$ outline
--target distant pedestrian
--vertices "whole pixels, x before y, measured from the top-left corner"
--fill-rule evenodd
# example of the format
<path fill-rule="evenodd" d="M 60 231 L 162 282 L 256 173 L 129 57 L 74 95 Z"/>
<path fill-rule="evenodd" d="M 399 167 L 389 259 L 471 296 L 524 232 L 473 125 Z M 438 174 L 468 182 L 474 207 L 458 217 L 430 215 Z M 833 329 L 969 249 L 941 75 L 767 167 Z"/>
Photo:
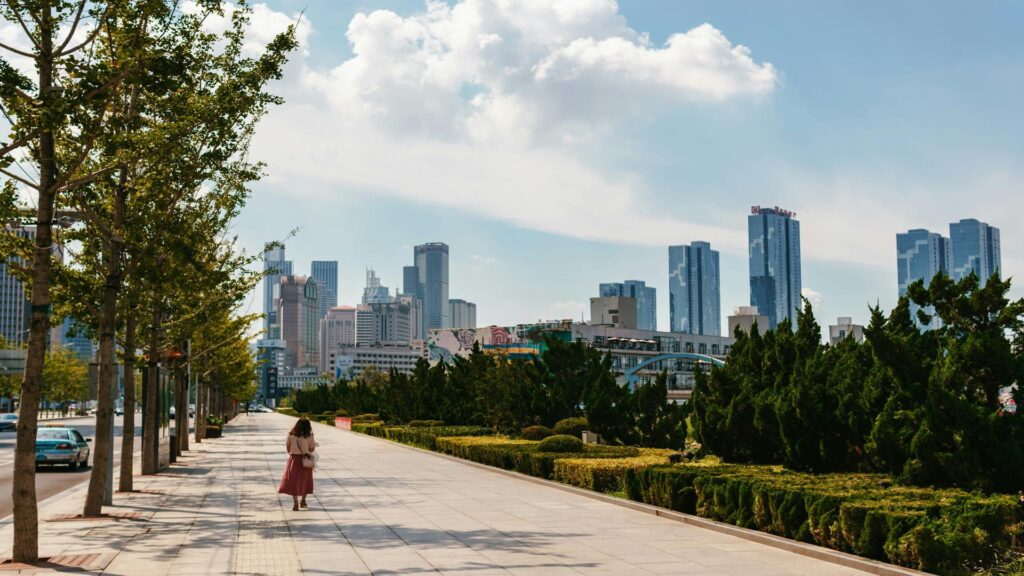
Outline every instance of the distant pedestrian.
<path fill-rule="evenodd" d="M 310 422 L 307 418 L 299 418 L 287 437 L 286 447 L 289 458 L 279 486 L 278 492 L 282 494 L 290 494 L 293 498 L 293 511 L 298 511 L 300 507 L 307 508 L 306 495 L 313 493 L 313 477 L 314 453 L 316 444 Z"/>

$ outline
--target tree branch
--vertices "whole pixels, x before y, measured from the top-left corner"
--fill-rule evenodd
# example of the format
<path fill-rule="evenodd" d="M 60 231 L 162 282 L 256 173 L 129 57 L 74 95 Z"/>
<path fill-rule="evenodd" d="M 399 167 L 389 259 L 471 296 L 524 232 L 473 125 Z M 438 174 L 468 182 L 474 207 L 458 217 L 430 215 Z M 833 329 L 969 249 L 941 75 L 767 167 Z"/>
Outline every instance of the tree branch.
<path fill-rule="evenodd" d="M 109 6 L 101 16 L 94 29 L 84 41 L 78 45 L 66 50 L 63 50 L 71 39 L 70 35 L 55 53 L 54 58 L 60 58 L 71 54 L 79 50 L 92 43 L 100 32 L 108 14 Z"/>
<path fill-rule="evenodd" d="M 93 172 L 84 176 L 69 181 L 57 187 L 57 192 L 63 192 L 91 182 L 104 175 L 109 173 L 118 168 L 118 166 L 111 166 Z"/>
<path fill-rule="evenodd" d="M 0 157 L 4 156 L 16 149 L 27 144 L 32 141 L 32 137 L 26 136 L 12 142 L 4 147 L 0 148 Z"/>
<path fill-rule="evenodd" d="M 4 43 L 0 43 L 0 48 L 2 48 L 19 55 L 30 58 L 34 60 L 36 57 L 34 54 L 17 49 Z"/>
<path fill-rule="evenodd" d="M 7 3 L 11 9 L 29 40 L 38 50 L 39 45 L 33 37 L 28 27 L 22 17 L 20 12 L 20 8 L 15 0 L 8 0 Z"/>
<path fill-rule="evenodd" d="M 86 0 L 80 0 L 79 6 L 72 24 L 71 29 L 63 43 L 56 49 L 55 53 L 58 58 L 61 54 L 62 50 L 64 50 L 73 37 L 81 20 L 82 15 L 86 4 Z"/>
<path fill-rule="evenodd" d="M 39 184 L 34 183 L 27 179 L 19 176 L 5 169 L 0 168 L 0 173 L 10 178 L 20 182 L 36 190 L 39 190 Z"/>

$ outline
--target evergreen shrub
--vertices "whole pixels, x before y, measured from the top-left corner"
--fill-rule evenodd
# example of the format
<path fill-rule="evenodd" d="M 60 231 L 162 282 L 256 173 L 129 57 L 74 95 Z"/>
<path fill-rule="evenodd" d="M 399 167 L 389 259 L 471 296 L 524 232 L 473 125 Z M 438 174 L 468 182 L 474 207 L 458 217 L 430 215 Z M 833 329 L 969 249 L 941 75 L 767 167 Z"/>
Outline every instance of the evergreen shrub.
<path fill-rule="evenodd" d="M 553 428 L 554 434 L 559 435 L 568 435 L 580 438 L 583 432 L 588 430 L 589 427 L 587 419 L 582 417 L 570 417 L 558 421 Z"/>
<path fill-rule="evenodd" d="M 543 452 L 568 453 L 582 452 L 585 448 L 581 438 L 562 434 L 557 434 L 544 439 L 540 442 L 538 449 Z"/>
<path fill-rule="evenodd" d="M 407 426 L 413 428 L 435 428 L 442 427 L 446 424 L 440 420 L 413 420 L 408 422 Z"/>
<path fill-rule="evenodd" d="M 525 440 L 539 441 L 553 435 L 554 433 L 552 429 L 542 425 L 536 425 L 523 428 L 520 434 L 520 437 Z"/>

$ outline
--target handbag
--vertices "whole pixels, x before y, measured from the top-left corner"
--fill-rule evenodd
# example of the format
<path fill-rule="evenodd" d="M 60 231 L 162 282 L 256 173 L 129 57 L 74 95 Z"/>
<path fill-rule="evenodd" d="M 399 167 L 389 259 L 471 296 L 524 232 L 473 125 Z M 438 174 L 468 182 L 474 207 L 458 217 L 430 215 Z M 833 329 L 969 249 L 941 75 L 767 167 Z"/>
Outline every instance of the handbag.
<path fill-rule="evenodd" d="M 304 454 L 303 456 L 302 463 L 303 467 L 307 469 L 315 469 L 316 463 L 313 454 Z"/>

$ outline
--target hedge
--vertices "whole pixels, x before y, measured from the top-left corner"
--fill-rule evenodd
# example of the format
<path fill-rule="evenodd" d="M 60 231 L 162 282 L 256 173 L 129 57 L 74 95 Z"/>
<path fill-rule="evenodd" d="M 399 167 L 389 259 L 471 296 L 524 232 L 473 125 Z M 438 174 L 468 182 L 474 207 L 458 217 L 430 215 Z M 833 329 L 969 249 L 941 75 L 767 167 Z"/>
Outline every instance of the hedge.
<path fill-rule="evenodd" d="M 493 433 L 489 428 L 470 426 L 413 427 L 403 426 L 386 426 L 379 423 L 368 424 L 362 423 L 353 423 L 352 427 L 353 431 L 431 450 L 437 450 L 436 439 L 449 436 L 480 436 Z"/>
<path fill-rule="evenodd" d="M 670 450 L 640 449 L 641 455 L 623 458 L 578 458 L 570 457 L 557 459 L 554 464 L 553 475 L 554 480 L 582 488 L 604 493 L 624 491 L 627 472 L 668 463 Z"/>
<path fill-rule="evenodd" d="M 574 453 L 579 453 L 584 451 L 584 444 L 580 438 L 574 436 L 558 434 L 541 440 L 538 449 L 545 452 Z"/>
<path fill-rule="evenodd" d="M 286 415 L 290 416 L 297 417 L 298 415 L 297 411 L 293 408 L 289 407 L 282 407 L 276 409 L 277 412 Z"/>
<path fill-rule="evenodd" d="M 967 573 L 996 561 L 1009 547 L 1011 527 L 1019 521 L 1016 500 L 1011 496 L 970 494 L 959 490 L 894 487 L 887 476 L 875 474 L 808 474 L 784 470 L 780 467 L 729 465 L 707 462 L 627 470 L 625 488 L 630 499 L 852 553 L 921 570 L 946 574 Z"/>
<path fill-rule="evenodd" d="M 556 423 L 553 429 L 554 433 L 560 435 L 568 435 L 577 437 L 581 437 L 582 432 L 586 431 L 589 427 L 587 419 L 582 417 L 571 417 L 560 420 Z"/>
<path fill-rule="evenodd" d="M 484 436 L 478 437 L 452 437 L 436 438 L 437 451 L 480 463 L 533 476 L 549 479 L 553 478 L 555 462 L 566 457 L 565 453 L 539 451 L 539 442 Z M 639 455 L 638 449 L 626 447 L 596 446 L 587 445 L 584 452 L 571 454 L 570 458 L 620 458 Z"/>
<path fill-rule="evenodd" d="M 534 425 L 522 429 L 520 435 L 521 439 L 540 441 L 554 434 L 553 430 L 543 425 Z"/>

